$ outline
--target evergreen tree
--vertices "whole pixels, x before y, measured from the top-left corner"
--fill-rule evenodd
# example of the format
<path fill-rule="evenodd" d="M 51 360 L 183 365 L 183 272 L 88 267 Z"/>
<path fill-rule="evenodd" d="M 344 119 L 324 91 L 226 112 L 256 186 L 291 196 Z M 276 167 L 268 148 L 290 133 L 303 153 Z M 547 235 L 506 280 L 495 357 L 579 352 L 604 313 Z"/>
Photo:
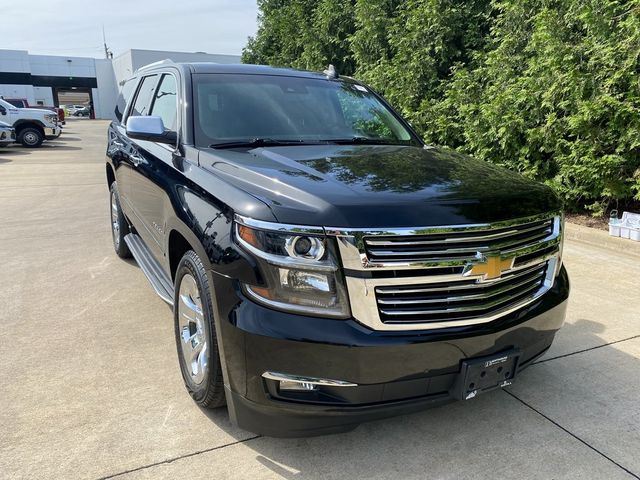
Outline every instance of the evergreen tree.
<path fill-rule="evenodd" d="M 429 142 L 450 146 L 552 185 L 572 207 L 592 209 L 596 215 L 620 201 L 640 200 L 640 0 L 259 0 L 259 29 L 243 51 L 243 61 L 318 70 L 333 62 L 342 74 L 353 74 L 384 94 Z"/>

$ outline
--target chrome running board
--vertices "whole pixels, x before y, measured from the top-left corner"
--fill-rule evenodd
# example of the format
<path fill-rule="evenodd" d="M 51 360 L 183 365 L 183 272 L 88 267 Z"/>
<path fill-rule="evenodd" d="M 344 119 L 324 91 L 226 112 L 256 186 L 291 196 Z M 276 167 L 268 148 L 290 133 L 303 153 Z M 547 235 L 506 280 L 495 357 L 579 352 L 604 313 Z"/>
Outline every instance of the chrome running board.
<path fill-rule="evenodd" d="M 174 305 L 173 296 L 173 284 L 160 265 L 155 259 L 142 240 L 137 234 L 129 233 L 124 239 L 134 258 L 157 294 L 167 303 L 172 306 Z"/>

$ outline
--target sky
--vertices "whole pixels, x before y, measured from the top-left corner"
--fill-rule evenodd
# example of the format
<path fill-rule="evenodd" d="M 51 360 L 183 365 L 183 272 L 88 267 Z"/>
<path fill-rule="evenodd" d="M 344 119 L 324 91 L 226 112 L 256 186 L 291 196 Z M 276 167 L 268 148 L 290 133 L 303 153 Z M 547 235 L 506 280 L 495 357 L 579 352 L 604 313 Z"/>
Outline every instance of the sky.
<path fill-rule="evenodd" d="M 1 7 L 3 22 L 0 49 L 28 50 L 32 54 L 62 55 L 104 58 L 102 27 L 104 27 L 108 46 L 116 56 L 131 48 L 141 49 L 214 53 L 221 54 L 240 54 L 249 36 L 255 34 L 257 11 L 256 0 L 33 0 L 28 2 L 23 1 L 8 2 Z"/>

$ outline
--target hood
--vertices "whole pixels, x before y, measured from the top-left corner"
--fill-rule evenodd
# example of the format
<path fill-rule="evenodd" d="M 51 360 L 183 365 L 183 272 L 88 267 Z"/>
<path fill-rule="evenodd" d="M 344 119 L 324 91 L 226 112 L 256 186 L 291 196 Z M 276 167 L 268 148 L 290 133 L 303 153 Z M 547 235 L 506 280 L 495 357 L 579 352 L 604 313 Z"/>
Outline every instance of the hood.
<path fill-rule="evenodd" d="M 513 219 L 560 209 L 560 203 L 556 195 L 546 186 L 526 179 L 520 175 L 451 150 L 431 147 L 347 145 L 262 147 L 250 150 L 202 150 L 199 165 L 268 204 L 280 223 L 360 228 L 388 228 L 479 223 Z"/>
<path fill-rule="evenodd" d="M 41 114 L 45 114 L 56 115 L 57 117 L 57 113 L 53 111 L 48 109 L 38 108 L 19 108 L 19 110 L 26 112 L 32 113 L 35 112 Z"/>

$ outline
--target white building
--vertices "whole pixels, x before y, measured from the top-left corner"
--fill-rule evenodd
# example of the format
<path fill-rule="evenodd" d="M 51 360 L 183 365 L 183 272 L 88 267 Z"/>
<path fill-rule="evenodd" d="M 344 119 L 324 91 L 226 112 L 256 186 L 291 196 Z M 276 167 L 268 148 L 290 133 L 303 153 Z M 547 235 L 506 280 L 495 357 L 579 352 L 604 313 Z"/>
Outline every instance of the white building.
<path fill-rule="evenodd" d="M 82 57 L 34 55 L 22 50 L 0 50 L 0 96 L 7 98 L 24 98 L 32 105 L 59 106 L 58 96 L 64 92 L 86 92 L 93 104 L 96 118 L 112 119 L 119 87 L 122 81 L 130 77 L 135 70 L 147 64 L 166 59 L 170 59 L 177 62 L 193 62 L 240 63 L 240 55 L 224 55 L 201 53 L 138 50 L 132 49 L 111 60 Z"/>

